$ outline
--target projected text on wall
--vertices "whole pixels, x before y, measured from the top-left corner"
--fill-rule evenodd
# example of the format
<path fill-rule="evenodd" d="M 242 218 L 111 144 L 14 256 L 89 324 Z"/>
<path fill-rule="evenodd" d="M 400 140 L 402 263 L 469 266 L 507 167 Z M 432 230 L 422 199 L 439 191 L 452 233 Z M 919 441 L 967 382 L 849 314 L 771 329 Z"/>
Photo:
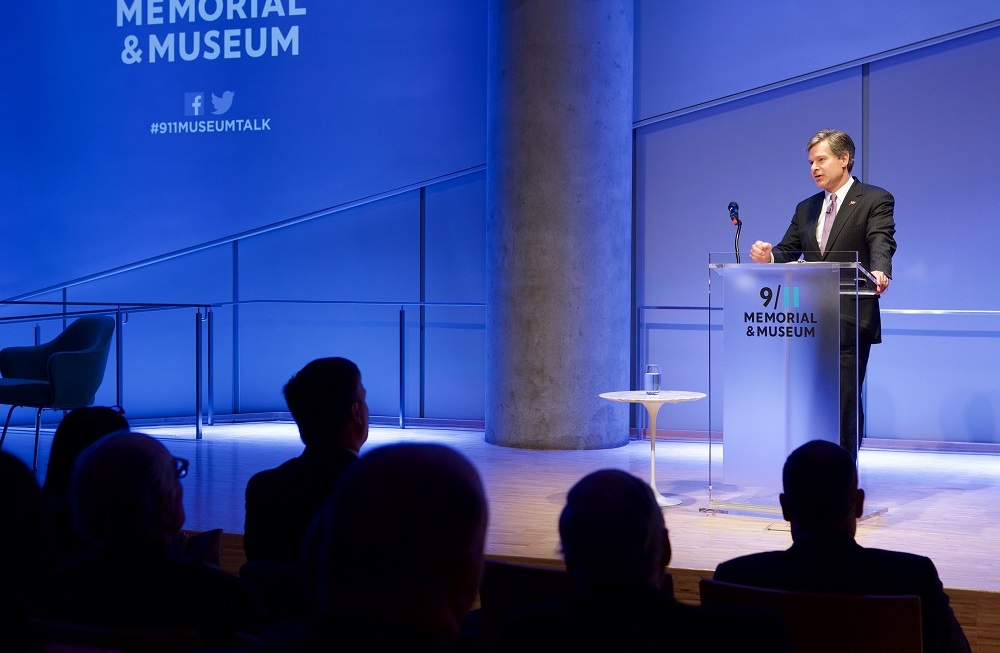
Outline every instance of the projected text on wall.
<path fill-rule="evenodd" d="M 293 56 L 299 55 L 299 24 L 284 26 L 280 25 L 236 27 L 145 34 L 145 41 L 134 33 L 124 36 L 121 53 L 121 61 L 126 64 L 224 59 L 238 59 L 244 56 L 255 58 L 266 56 L 276 57 L 286 54 Z M 238 24 L 242 21 L 257 21 L 271 18 L 304 16 L 307 8 L 298 6 L 297 0 L 149 0 L 117 0 L 117 27 L 133 27 L 204 23 L 213 24 L 221 20 L 228 24 Z"/>

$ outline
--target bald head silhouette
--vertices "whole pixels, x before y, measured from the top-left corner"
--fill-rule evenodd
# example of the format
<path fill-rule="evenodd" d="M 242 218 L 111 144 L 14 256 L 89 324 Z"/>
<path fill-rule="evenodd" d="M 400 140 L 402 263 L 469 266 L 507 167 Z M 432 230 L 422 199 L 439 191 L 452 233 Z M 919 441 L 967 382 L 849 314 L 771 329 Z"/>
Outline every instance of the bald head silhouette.
<path fill-rule="evenodd" d="M 71 499 L 78 522 L 86 534 L 96 542 L 109 546 L 169 545 L 184 524 L 183 491 L 177 475 L 175 459 L 160 442 L 145 434 L 130 432 L 116 432 L 103 437 L 80 453 L 72 480 Z"/>
<path fill-rule="evenodd" d="M 478 472 L 467 459 L 453 449 L 441 445 L 408 443 L 380 447 L 364 455 L 345 473 L 320 515 L 316 566 L 319 573 L 318 601 L 321 612 L 333 615 L 347 611 L 364 615 L 393 615 L 393 618 L 448 639 L 456 637 L 460 623 L 474 601 L 481 577 L 488 511 L 485 493 Z"/>
<path fill-rule="evenodd" d="M 665 568 L 671 556 L 668 535 L 661 510 L 649 485 L 629 473 L 616 469 L 603 469 L 587 475 L 571 488 L 559 521 L 559 529 L 565 561 L 568 570 L 582 587 L 590 589 L 611 585 L 662 585 Z"/>
<path fill-rule="evenodd" d="M 856 522 L 863 509 L 864 492 L 859 488 L 856 468 L 850 453 L 836 443 L 820 440 L 813 440 L 797 448 L 788 456 L 783 469 L 783 492 L 780 497 L 784 517 L 791 523 L 793 537 L 798 534 L 814 534 L 843 533 L 853 535 L 856 531 Z"/>

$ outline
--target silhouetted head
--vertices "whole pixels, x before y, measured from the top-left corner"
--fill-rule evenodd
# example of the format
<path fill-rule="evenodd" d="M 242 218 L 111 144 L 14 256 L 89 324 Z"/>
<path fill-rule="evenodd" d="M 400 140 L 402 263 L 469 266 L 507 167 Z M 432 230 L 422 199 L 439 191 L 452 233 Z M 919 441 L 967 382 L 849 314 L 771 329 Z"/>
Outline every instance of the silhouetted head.
<path fill-rule="evenodd" d="M 788 456 L 783 469 L 783 492 L 780 497 L 784 517 L 791 523 L 793 536 L 799 534 L 855 533 L 856 521 L 862 512 L 864 492 L 858 488 L 858 479 L 854 461 L 847 451 L 835 443 L 815 439 L 797 448 Z"/>
<path fill-rule="evenodd" d="M 592 589 L 609 586 L 661 586 L 665 568 L 670 558 L 669 538 L 661 510 L 649 485 L 629 473 L 615 469 L 603 469 L 587 475 L 571 488 L 559 521 L 559 529 L 565 561 L 568 570 L 583 588 Z"/>
<path fill-rule="evenodd" d="M 129 423 L 117 409 L 103 406 L 91 406 L 72 410 L 66 414 L 58 425 L 54 434 L 47 467 L 44 489 L 48 495 L 65 498 L 68 493 L 74 465 L 80 452 L 103 436 L 113 432 L 129 429 Z"/>
<path fill-rule="evenodd" d="M 168 545 L 182 528 L 185 519 L 177 461 L 160 442 L 147 435 L 139 433 L 118 432 L 105 436 L 85 449 L 80 455 L 74 472 L 71 490 L 71 503 L 77 523 L 83 532 L 94 541 L 105 546 Z"/>
<path fill-rule="evenodd" d="M 318 603 L 321 613 L 335 615 L 346 613 L 390 618 L 450 640 L 456 637 L 459 626 L 474 601 L 481 577 L 488 512 L 484 489 L 476 469 L 458 452 L 442 445 L 409 443 L 380 447 L 362 456 L 343 476 L 317 521 L 318 546 L 313 552 L 318 573 Z"/>
<path fill-rule="evenodd" d="M 367 438 L 369 417 L 365 390 L 358 367 L 350 360 L 338 357 L 314 359 L 293 376 L 284 387 L 283 393 L 289 409 L 298 427 L 301 439 L 307 448 L 321 448 L 331 446 L 358 451 Z"/>

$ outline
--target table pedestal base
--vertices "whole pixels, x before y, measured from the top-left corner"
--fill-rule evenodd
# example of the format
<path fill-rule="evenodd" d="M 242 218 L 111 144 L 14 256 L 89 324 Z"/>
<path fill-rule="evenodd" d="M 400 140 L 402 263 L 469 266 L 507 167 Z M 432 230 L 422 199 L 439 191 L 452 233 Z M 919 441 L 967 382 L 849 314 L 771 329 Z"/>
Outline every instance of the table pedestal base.
<path fill-rule="evenodd" d="M 704 393 L 680 391 L 668 391 L 655 394 L 648 394 L 642 391 L 620 391 L 614 392 L 601 393 L 600 397 L 607 400 L 643 404 L 649 416 L 650 462 L 649 484 L 660 507 L 671 507 L 681 505 L 682 500 L 663 496 L 656 487 L 655 459 L 656 419 L 659 408 L 664 403 L 679 403 L 699 399 L 705 397 Z"/>
<path fill-rule="evenodd" d="M 651 450 L 650 465 L 650 484 L 657 502 L 660 507 L 671 507 L 681 505 L 682 501 L 678 499 L 667 497 L 661 494 L 656 486 L 655 473 L 655 450 L 656 428 L 656 419 L 658 411 L 660 407 L 660 403 L 644 403 L 649 415 L 650 424 L 649 433 Z"/>
<path fill-rule="evenodd" d="M 682 501 L 678 499 L 664 496 L 653 486 L 653 491 L 657 502 L 659 506 L 664 507 L 671 507 L 681 505 Z"/>

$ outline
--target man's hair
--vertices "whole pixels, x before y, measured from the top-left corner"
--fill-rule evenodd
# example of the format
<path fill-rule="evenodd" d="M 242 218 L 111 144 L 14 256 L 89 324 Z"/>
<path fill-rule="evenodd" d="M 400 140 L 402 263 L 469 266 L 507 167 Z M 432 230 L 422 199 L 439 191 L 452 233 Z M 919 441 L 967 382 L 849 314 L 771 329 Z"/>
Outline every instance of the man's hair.
<path fill-rule="evenodd" d="M 175 460 L 163 445 L 148 435 L 139 433 L 117 432 L 105 436 L 83 450 L 77 460 L 71 486 L 71 501 L 78 524 L 91 539 L 102 544 L 152 542 L 158 538 L 164 500 L 178 491 Z"/>
<path fill-rule="evenodd" d="M 298 427 L 301 439 L 308 446 L 325 438 L 338 437 L 342 434 L 344 425 L 350 414 L 352 405 L 358 400 L 357 387 L 361 374 L 356 364 L 347 359 L 339 357 L 328 357 L 313 360 L 291 377 L 283 389 L 285 401 Z"/>
<path fill-rule="evenodd" d="M 472 602 L 481 572 L 488 507 L 479 473 L 463 455 L 448 447 L 436 444 L 404 443 L 379 447 L 364 455 L 347 470 L 315 522 L 313 550 L 307 554 L 307 565 L 315 565 L 319 605 L 323 611 L 335 611 L 346 602 L 370 608 L 406 597 L 406 601 L 430 600 L 432 593 L 453 593 L 462 582 L 471 579 L 468 601 Z"/>
<path fill-rule="evenodd" d="M 615 469 L 603 469 L 587 475 L 571 488 L 559 520 L 559 530 L 565 562 L 568 570 L 580 584 L 586 587 L 648 583 L 656 571 L 662 568 L 668 561 L 663 559 L 665 533 L 662 512 L 649 485 L 629 473 Z"/>
<path fill-rule="evenodd" d="M 101 406 L 89 406 L 75 409 L 66 414 L 57 427 L 52 441 L 44 485 L 45 492 L 50 495 L 64 497 L 68 494 L 73 470 L 76 460 L 82 450 L 103 436 L 113 432 L 129 429 L 129 425 L 123 414 L 111 407 Z"/>
<path fill-rule="evenodd" d="M 845 153 L 849 155 L 847 167 L 849 172 L 853 171 L 856 150 L 855 145 L 851 137 L 843 131 L 826 129 L 818 132 L 811 137 L 806 146 L 807 151 L 816 145 L 824 141 L 828 142 L 833 155 L 839 158 Z"/>
<path fill-rule="evenodd" d="M 783 469 L 783 489 L 786 509 L 790 520 L 807 526 L 822 527 L 834 526 L 842 522 L 853 510 L 858 487 L 858 478 L 854 462 L 847 451 L 835 443 L 819 440 L 813 440 L 797 448 L 788 456 Z"/>

